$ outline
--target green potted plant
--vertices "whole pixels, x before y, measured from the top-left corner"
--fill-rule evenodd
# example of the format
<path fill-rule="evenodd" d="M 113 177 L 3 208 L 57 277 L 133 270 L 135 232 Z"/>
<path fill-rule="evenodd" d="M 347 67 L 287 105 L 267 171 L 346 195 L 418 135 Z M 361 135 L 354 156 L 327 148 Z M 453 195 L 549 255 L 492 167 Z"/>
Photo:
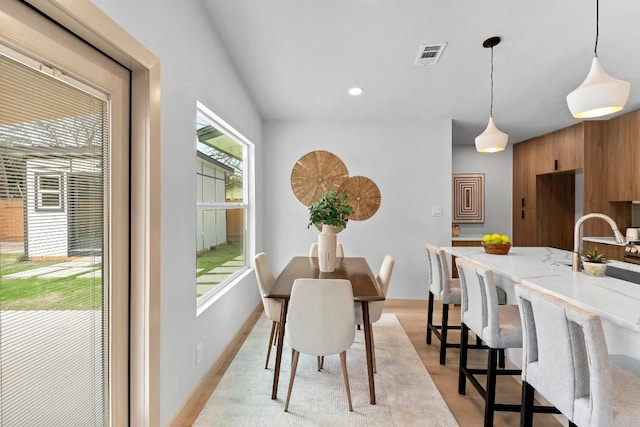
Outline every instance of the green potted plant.
<path fill-rule="evenodd" d="M 329 190 L 328 192 L 319 196 L 309 207 L 309 219 L 308 228 L 314 225 L 320 228 L 324 224 L 333 227 L 334 234 L 345 228 L 347 224 L 349 215 L 353 214 L 353 209 L 349 202 L 348 195 L 339 193 L 335 190 Z"/>
<path fill-rule="evenodd" d="M 348 221 L 348 216 L 354 213 L 346 194 L 340 194 L 335 190 L 331 190 L 316 199 L 309 208 L 309 218 L 308 229 L 312 224 L 322 229 L 318 239 L 318 256 L 319 270 L 322 272 L 334 272 L 336 264 L 336 254 L 337 240 L 336 233 L 345 228 Z"/>
<path fill-rule="evenodd" d="M 601 277 L 605 275 L 607 259 L 604 253 L 598 251 L 598 247 L 595 247 L 591 250 L 583 250 L 581 253 L 583 267 L 586 274 L 590 276 Z"/>

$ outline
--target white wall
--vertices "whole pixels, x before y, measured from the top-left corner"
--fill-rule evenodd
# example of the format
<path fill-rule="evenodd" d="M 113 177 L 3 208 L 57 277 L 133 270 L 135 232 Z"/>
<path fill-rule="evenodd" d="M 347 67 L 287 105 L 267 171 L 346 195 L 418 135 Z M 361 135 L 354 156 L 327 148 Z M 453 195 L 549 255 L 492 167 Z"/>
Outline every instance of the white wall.
<path fill-rule="evenodd" d="M 226 51 L 198 0 L 93 0 L 96 4 L 158 57 L 161 62 L 161 102 L 162 116 L 161 139 L 161 165 L 162 169 L 161 204 L 162 260 L 161 285 L 161 425 L 166 425 L 180 408 L 199 381 L 259 301 L 255 278 L 252 273 L 200 315 L 196 316 L 195 256 L 196 252 L 196 212 L 195 147 L 196 101 L 200 101 L 256 144 L 256 161 L 261 162 L 261 120 L 228 57 Z M 195 349 L 199 342 L 203 342 L 203 361 L 196 367 Z M 262 189 L 258 187 L 257 213 L 260 209 Z M 256 247 L 261 248 L 262 239 L 259 233 Z"/>
<path fill-rule="evenodd" d="M 381 191 L 381 206 L 374 216 L 364 221 L 350 221 L 346 229 L 338 235 L 338 241 L 344 244 L 345 256 L 364 256 L 376 273 L 386 253 L 393 255 L 396 261 L 388 296 L 392 298 L 426 298 L 426 272 L 424 243 L 429 242 L 440 245 L 450 244 L 451 214 L 451 120 L 427 120 L 420 122 L 366 122 L 358 123 L 324 122 L 320 123 L 268 122 L 264 123 L 265 159 L 265 248 L 276 272 L 282 269 L 291 256 L 307 254 L 311 243 L 317 240 L 318 231 L 314 228 L 307 229 L 308 209 L 295 197 L 290 184 L 291 171 L 296 161 L 306 153 L 317 150 L 327 150 L 338 156 L 347 166 L 350 176 L 364 176 L 373 180 Z M 432 206 L 442 206 L 443 217 L 431 217 Z"/>
<path fill-rule="evenodd" d="M 494 233 L 512 235 L 512 147 L 510 143 L 504 151 L 497 153 L 478 153 L 473 145 L 469 146 L 463 146 L 457 145 L 453 147 L 452 166 L 453 173 L 485 173 L 485 222 L 481 224 L 460 224 L 461 236 Z"/>

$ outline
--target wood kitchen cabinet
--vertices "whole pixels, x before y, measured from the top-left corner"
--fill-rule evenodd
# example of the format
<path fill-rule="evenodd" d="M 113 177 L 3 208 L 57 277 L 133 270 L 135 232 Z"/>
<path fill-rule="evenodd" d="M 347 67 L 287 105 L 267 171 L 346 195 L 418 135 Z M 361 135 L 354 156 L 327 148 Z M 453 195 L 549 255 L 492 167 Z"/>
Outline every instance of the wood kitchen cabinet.
<path fill-rule="evenodd" d="M 536 171 L 535 166 L 536 162 L 535 149 L 537 138 L 513 145 L 513 215 L 512 222 L 513 232 L 511 238 L 514 246 L 537 246 L 536 213 Z"/>
<path fill-rule="evenodd" d="M 640 112 L 636 111 L 608 121 L 604 124 L 606 135 L 607 148 L 605 152 L 606 160 L 609 169 L 606 177 L 608 201 L 625 201 L 640 200 L 640 169 L 637 164 L 640 157 Z"/>
<path fill-rule="evenodd" d="M 481 240 L 452 240 L 452 246 L 457 247 L 481 247 L 482 245 Z M 456 257 L 452 256 L 451 268 L 451 272 L 452 278 L 458 278 L 459 275 L 455 261 Z"/>
<path fill-rule="evenodd" d="M 537 209 L 526 209 L 513 209 L 513 216 L 512 220 L 513 230 L 512 242 L 513 246 L 538 246 L 537 231 Z"/>
<path fill-rule="evenodd" d="M 637 139 L 633 141 L 631 150 L 625 153 L 619 146 L 626 144 L 624 135 L 633 135 L 634 131 L 626 132 L 620 132 L 627 125 L 634 122 L 633 116 L 638 116 L 637 111 L 608 120 L 585 121 L 585 163 L 583 171 L 584 188 L 583 193 L 583 213 L 597 212 L 610 216 L 622 231 L 632 225 L 631 212 L 631 200 L 638 200 L 639 193 L 634 194 L 634 189 L 638 190 L 638 181 L 640 176 L 633 177 L 637 170 L 638 151 L 634 151 L 633 146 L 638 144 Z M 604 221 L 586 221 L 583 225 L 583 235 L 588 236 L 611 236 L 611 227 Z M 621 201 L 613 201 L 620 197 Z"/>
<path fill-rule="evenodd" d="M 536 205 L 536 196 L 535 145 L 537 138 L 513 145 L 513 209 L 535 209 Z"/>
<path fill-rule="evenodd" d="M 535 145 L 535 152 L 536 174 L 544 174 L 575 171 L 583 168 L 584 160 L 584 125 L 582 123 L 536 138 Z"/>
<path fill-rule="evenodd" d="M 599 252 L 604 253 L 606 258 L 610 260 L 623 261 L 625 254 L 625 246 L 621 245 L 591 242 L 589 241 L 583 241 L 582 244 L 583 249 L 588 251 L 593 250 L 596 246 Z"/>
<path fill-rule="evenodd" d="M 640 111 L 634 111 L 608 120 L 586 121 L 558 131 L 515 144 L 513 148 L 513 243 L 518 246 L 549 246 L 572 249 L 572 232 L 576 214 L 574 205 L 575 191 L 575 171 L 582 170 L 582 194 L 577 195 L 582 199 L 582 213 L 598 212 L 610 216 L 622 230 L 631 225 L 631 201 L 640 199 L 640 169 L 637 165 L 640 154 Z M 583 233 L 588 236 L 611 236 L 611 229 L 605 221 L 587 221 L 583 226 Z"/>
<path fill-rule="evenodd" d="M 575 218 L 574 202 L 575 198 L 575 178 L 573 174 L 565 173 L 535 175 L 537 192 L 536 201 L 536 208 L 525 208 L 513 209 L 512 223 L 513 229 L 512 241 L 514 246 L 547 246 L 560 249 L 571 250 L 572 246 L 572 235 Z"/>
<path fill-rule="evenodd" d="M 537 236 L 537 242 L 539 246 L 547 246 L 567 250 L 573 250 L 573 235 L 575 220 L 575 175 L 571 173 L 554 173 L 554 174 L 537 175 L 537 214 L 536 218 Z"/>
<path fill-rule="evenodd" d="M 564 249 L 571 248 L 571 232 L 575 217 L 574 203 L 575 195 L 575 171 L 584 168 L 584 123 L 570 127 L 513 145 L 513 241 L 515 246 L 548 246 Z"/>

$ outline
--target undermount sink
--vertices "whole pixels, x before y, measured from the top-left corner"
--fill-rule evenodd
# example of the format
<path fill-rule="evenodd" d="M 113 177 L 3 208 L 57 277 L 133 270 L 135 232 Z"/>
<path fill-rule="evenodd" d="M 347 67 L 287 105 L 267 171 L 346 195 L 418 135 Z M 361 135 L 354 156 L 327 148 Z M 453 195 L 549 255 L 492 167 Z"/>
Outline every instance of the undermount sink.
<path fill-rule="evenodd" d="M 608 264 L 605 272 L 605 276 L 611 277 L 630 282 L 637 284 L 640 284 L 640 271 L 626 268 L 622 267 L 618 267 Z M 572 267 L 572 264 L 562 263 L 554 263 L 553 265 L 559 267 L 568 268 Z M 582 268 L 580 272 L 583 272 Z"/>
<path fill-rule="evenodd" d="M 605 275 L 611 277 L 631 282 L 636 284 L 640 284 L 640 272 L 628 269 L 617 267 L 610 265 L 608 265 L 605 272 Z"/>

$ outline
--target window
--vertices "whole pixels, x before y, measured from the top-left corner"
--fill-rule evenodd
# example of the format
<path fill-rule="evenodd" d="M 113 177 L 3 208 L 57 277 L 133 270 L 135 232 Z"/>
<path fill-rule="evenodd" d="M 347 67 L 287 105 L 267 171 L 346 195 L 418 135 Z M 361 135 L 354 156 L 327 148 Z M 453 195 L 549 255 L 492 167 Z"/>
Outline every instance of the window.
<path fill-rule="evenodd" d="M 52 175 L 36 174 L 36 209 L 39 210 L 43 209 L 52 210 L 63 210 L 61 193 L 62 195 L 62 175 Z"/>
<path fill-rule="evenodd" d="M 248 156 L 251 143 L 226 124 L 205 107 L 198 103 L 196 127 L 196 188 L 197 194 L 196 269 L 196 282 L 198 307 L 232 282 L 247 268 L 246 263 L 248 208 L 247 188 Z"/>

